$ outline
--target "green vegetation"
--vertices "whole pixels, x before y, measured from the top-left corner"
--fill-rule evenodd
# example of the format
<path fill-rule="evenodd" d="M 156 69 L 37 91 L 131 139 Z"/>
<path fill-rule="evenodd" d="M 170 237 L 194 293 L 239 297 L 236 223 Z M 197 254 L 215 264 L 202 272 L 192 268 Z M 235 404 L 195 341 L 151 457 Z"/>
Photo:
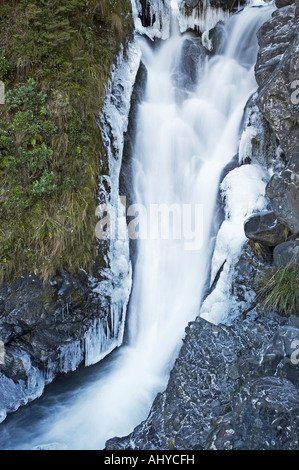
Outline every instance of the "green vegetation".
<path fill-rule="evenodd" d="M 274 268 L 266 270 L 256 281 L 256 289 L 258 298 L 263 304 L 266 309 L 270 311 L 273 310 L 277 311 L 285 315 L 295 314 L 299 314 L 299 266 L 293 263 L 289 263 L 288 265 L 280 269 Z"/>
<path fill-rule="evenodd" d="M 80 266 L 88 270 L 95 255 L 96 240 L 94 235 L 97 182 L 99 173 L 107 171 L 107 165 L 96 118 L 101 108 L 112 65 L 121 43 L 125 45 L 132 29 L 129 0 L 14 0 L 8 1 L 0 0 L 0 79 L 6 83 L 6 104 L 0 107 L 0 280 L 17 277 L 23 270 L 33 271 L 46 279 L 62 268 L 75 273 Z"/>

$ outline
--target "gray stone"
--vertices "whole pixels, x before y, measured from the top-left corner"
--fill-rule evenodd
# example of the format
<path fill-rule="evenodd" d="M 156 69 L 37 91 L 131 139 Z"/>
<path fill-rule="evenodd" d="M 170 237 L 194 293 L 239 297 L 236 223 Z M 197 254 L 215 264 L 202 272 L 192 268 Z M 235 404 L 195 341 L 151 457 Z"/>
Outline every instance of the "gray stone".
<path fill-rule="evenodd" d="M 181 95 L 184 97 L 186 95 L 186 91 L 190 91 L 194 90 L 198 83 L 198 71 L 201 65 L 205 59 L 207 53 L 204 47 L 198 42 L 198 38 L 190 37 L 184 41 L 182 48 L 182 52 L 180 60 L 179 65 L 175 71 L 172 78 Z"/>
<path fill-rule="evenodd" d="M 229 422 L 230 426 L 233 431 L 230 435 L 231 441 L 231 448 L 234 448 L 234 440 L 241 440 L 245 443 L 247 449 L 252 450 L 294 450 L 298 449 L 299 413 L 299 394 L 294 385 L 287 380 L 276 377 L 264 377 L 251 381 L 242 388 L 240 392 L 232 400 L 232 410 Z M 221 445 L 220 449 L 225 447 Z"/>
<path fill-rule="evenodd" d="M 299 58 L 298 50 L 299 44 L 299 36 L 297 24 L 295 20 L 295 4 L 276 10 L 273 14 L 273 19 L 264 25 L 261 29 L 258 34 L 260 49 L 256 66 L 256 76 L 259 86 L 257 103 L 260 110 L 269 123 L 278 139 L 282 149 L 285 153 L 287 160 L 295 152 L 299 150 L 299 134 L 298 130 L 299 114 L 299 109 L 297 101 L 292 98 L 294 90 L 293 85 L 298 78 Z"/>
<path fill-rule="evenodd" d="M 293 5 L 274 12 L 270 21 L 264 23 L 257 34 L 259 45 L 260 46 L 255 67 L 256 80 L 261 88 L 265 85 L 280 62 L 281 57 L 286 51 L 295 36 L 295 26 L 294 22 L 295 10 L 295 6 Z"/>
<path fill-rule="evenodd" d="M 275 4 L 277 8 L 281 8 L 292 4 L 295 3 L 294 0 L 275 0 Z"/>
<path fill-rule="evenodd" d="M 295 240 L 290 240 L 278 245 L 274 248 L 273 257 L 274 265 L 279 268 L 279 267 L 283 267 L 287 265 L 291 262 L 297 264 L 299 267 L 299 242 Z"/>
<path fill-rule="evenodd" d="M 299 231 L 299 152 L 292 155 L 286 168 L 279 174 L 274 174 L 270 180 L 266 188 L 266 193 L 270 200 L 273 210 L 280 221 L 288 227 L 293 234 L 297 234 Z"/>
<path fill-rule="evenodd" d="M 238 379 L 239 378 L 241 374 L 240 375 L 239 369 L 237 364 L 232 364 L 228 369 L 228 377 L 234 380 Z"/>
<path fill-rule="evenodd" d="M 25 274 L 10 285 L 5 283 L 0 286 L 0 296 L 2 308 L 2 314 L 0 318 L 0 340 L 4 342 L 7 353 L 7 360 L 5 365 L 0 366 L 0 371 L 17 382 L 24 372 L 20 372 L 21 368 L 19 356 L 14 357 L 14 351 L 23 351 L 29 355 L 33 363 L 45 374 L 50 363 L 53 376 L 61 372 L 60 352 L 63 347 L 77 341 L 81 341 L 85 333 L 91 326 L 96 318 L 109 316 L 109 302 L 103 297 L 91 292 L 92 288 L 87 275 L 82 274 L 76 278 L 65 272 L 58 275 L 49 283 L 45 283 L 36 276 Z"/>
<path fill-rule="evenodd" d="M 201 0 L 185 0 L 185 4 L 188 8 L 192 9 L 198 6 Z"/>
<path fill-rule="evenodd" d="M 272 210 L 267 212 L 263 212 L 252 216 L 245 221 L 244 228 L 245 234 L 249 239 L 266 246 L 274 246 L 285 241 L 287 237 L 288 233 L 288 229 L 283 224 L 278 221 L 276 216 Z"/>
<path fill-rule="evenodd" d="M 110 439 L 106 444 L 106 449 L 175 449 L 179 450 L 190 449 L 298 449 L 298 441 L 294 439 L 298 428 L 298 381 L 292 379 L 298 376 L 299 366 L 290 363 L 291 342 L 299 333 L 299 329 L 295 326 L 293 317 L 287 318 L 270 313 L 258 316 L 255 321 L 236 320 L 231 327 L 219 326 L 215 327 L 201 319 L 190 324 L 186 331 L 186 335 L 179 356 L 171 373 L 166 390 L 158 395 L 146 420 L 142 423 L 127 437 Z M 278 424 L 273 428 L 273 421 Z M 258 431 L 261 435 L 256 438 Z"/>

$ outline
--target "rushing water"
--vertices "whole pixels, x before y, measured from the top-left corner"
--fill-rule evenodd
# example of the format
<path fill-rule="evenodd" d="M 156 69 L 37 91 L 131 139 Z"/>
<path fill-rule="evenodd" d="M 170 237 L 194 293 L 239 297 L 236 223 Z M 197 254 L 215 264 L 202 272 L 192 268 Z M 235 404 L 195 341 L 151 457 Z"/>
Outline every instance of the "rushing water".
<path fill-rule="evenodd" d="M 128 319 L 128 345 L 122 347 L 100 365 L 87 372 L 79 371 L 56 386 L 52 385 L 43 397 L 17 413 L 0 426 L 0 447 L 20 449 L 49 444 L 56 448 L 83 449 L 102 449 L 107 439 L 116 435 L 126 435 L 147 415 L 155 394 L 166 386 L 168 375 L 188 322 L 195 319 L 199 312 L 211 256 L 210 240 L 220 175 L 224 167 L 237 154 L 241 122 L 245 104 L 256 88 L 253 68 L 257 52 L 256 31 L 269 15 L 271 7 L 247 8 L 230 19 L 226 26 L 222 53 L 202 62 L 198 82 L 193 90 L 182 90 L 181 61 L 185 37 L 174 27 L 170 38 L 158 48 L 152 48 L 144 38 L 140 39 L 142 58 L 148 73 L 144 99 L 138 110 L 136 139 L 132 164 L 133 170 L 134 199 L 140 206 L 139 223 L 144 231 L 144 238 L 139 240 Z M 158 217 L 149 218 L 151 208 L 161 204 L 181 214 L 182 227 L 172 226 L 168 236 L 157 236 Z M 193 226 L 188 225 L 189 215 L 193 215 Z"/>

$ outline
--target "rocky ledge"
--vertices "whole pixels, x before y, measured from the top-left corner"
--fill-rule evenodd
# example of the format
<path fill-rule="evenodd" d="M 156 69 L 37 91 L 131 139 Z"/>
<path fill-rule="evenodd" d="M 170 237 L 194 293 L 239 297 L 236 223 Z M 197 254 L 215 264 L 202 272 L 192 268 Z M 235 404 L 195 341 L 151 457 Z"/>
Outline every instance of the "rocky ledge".
<path fill-rule="evenodd" d="M 45 386 L 53 380 L 58 374 L 73 371 L 81 365 L 88 366 L 97 362 L 122 343 L 125 317 L 125 306 L 123 298 L 112 299 L 113 289 L 117 289 L 117 279 L 113 279 L 113 272 L 108 269 L 103 269 L 103 265 L 95 264 L 96 278 L 83 270 L 75 277 L 66 272 L 61 272 L 45 284 L 39 277 L 26 273 L 20 278 L 11 283 L 2 283 L 0 289 L 0 422 L 4 420 L 7 414 L 41 395 Z"/>
<path fill-rule="evenodd" d="M 106 444 L 106 449 L 176 449 L 180 450 L 211 449 L 298 449 L 299 415 L 299 368 L 298 364 L 299 350 L 294 347 L 293 341 L 299 338 L 299 319 L 294 316 L 287 318 L 274 314 L 258 316 L 255 321 L 238 319 L 232 326 L 213 325 L 202 319 L 190 323 L 186 330 L 186 336 L 178 358 L 172 371 L 166 391 L 157 396 L 147 420 L 140 424 L 128 437 L 111 439 Z"/>

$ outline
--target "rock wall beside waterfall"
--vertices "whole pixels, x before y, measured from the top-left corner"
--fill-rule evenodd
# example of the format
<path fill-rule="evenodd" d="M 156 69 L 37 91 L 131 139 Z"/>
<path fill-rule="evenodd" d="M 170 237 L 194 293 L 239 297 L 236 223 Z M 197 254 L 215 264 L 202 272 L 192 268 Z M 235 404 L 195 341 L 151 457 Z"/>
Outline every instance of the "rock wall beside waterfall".
<path fill-rule="evenodd" d="M 274 262 L 280 257 L 288 262 L 297 251 L 296 239 L 299 221 L 298 122 L 298 43 L 298 4 L 291 0 L 284 2 L 277 0 L 272 19 L 263 26 L 258 35 L 260 47 L 256 67 L 256 76 L 259 88 L 248 108 L 251 113 L 246 135 L 241 142 L 244 160 L 242 164 L 258 161 L 273 173 L 267 185 L 268 208 L 266 216 L 256 215 L 250 221 L 250 231 L 255 223 L 255 233 L 247 233 L 251 239 L 245 246 L 235 268 L 235 274 L 230 293 L 232 304 L 236 296 L 242 306 L 242 314 L 229 325 L 213 325 L 200 317 L 188 325 L 182 347 L 171 374 L 166 390 L 157 396 L 147 419 L 143 422 L 127 437 L 110 439 L 106 444 L 106 449 L 251 450 L 298 450 L 299 414 L 298 350 L 299 330 L 298 315 L 284 316 L 264 311 L 262 306 L 257 304 L 253 287 L 255 278 L 264 268 L 272 265 L 274 248 Z M 246 154 L 246 143 L 248 135 L 250 151 Z M 190 9 L 197 3 L 189 1 Z M 281 243 L 288 237 L 289 241 Z"/>

